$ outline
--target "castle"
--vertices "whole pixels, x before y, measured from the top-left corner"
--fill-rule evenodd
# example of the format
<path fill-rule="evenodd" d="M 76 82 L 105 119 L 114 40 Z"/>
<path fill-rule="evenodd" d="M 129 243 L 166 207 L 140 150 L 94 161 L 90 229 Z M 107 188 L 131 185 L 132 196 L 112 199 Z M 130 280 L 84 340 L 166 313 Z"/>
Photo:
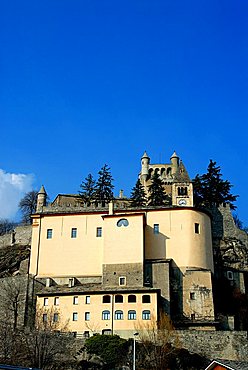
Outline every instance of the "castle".
<path fill-rule="evenodd" d="M 110 334 L 114 333 L 126 338 L 132 336 L 135 330 L 151 320 L 157 321 L 159 315 L 164 312 L 172 318 L 175 326 L 179 328 L 214 330 L 216 326 L 213 297 L 212 277 L 214 270 L 210 215 L 206 211 L 193 208 L 193 186 L 184 165 L 174 151 L 169 164 L 150 164 L 150 159 L 145 152 L 141 160 L 140 180 L 147 190 L 154 170 L 158 172 L 167 192 L 172 198 L 169 206 L 132 208 L 129 201 L 121 195 L 105 207 L 97 207 L 93 204 L 88 207 L 82 204 L 78 195 L 58 195 L 51 204 L 46 205 L 46 192 L 43 186 L 38 194 L 37 211 L 33 218 L 31 252 L 29 273 L 44 286 L 37 294 L 37 305 L 43 309 L 43 320 L 47 321 L 47 312 L 51 309 L 54 315 L 53 320 L 62 323 L 69 322 L 67 330 L 86 336 L 96 333 Z"/>

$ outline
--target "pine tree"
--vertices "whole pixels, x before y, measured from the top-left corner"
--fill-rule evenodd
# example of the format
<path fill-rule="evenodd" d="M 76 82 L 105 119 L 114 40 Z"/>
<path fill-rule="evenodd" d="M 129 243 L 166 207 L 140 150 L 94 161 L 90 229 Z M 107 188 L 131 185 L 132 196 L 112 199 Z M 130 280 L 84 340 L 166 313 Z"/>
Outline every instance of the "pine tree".
<path fill-rule="evenodd" d="M 80 186 L 81 190 L 80 189 L 79 194 L 83 201 L 89 206 L 91 203 L 94 198 L 95 200 L 95 190 L 96 192 L 95 185 L 96 183 L 91 174 L 89 174 L 81 184 Z"/>
<path fill-rule="evenodd" d="M 231 183 L 227 180 L 223 180 L 222 177 L 221 171 L 219 166 L 217 166 L 215 161 L 210 160 L 210 162 L 207 169 L 207 173 L 200 176 L 198 173 L 193 180 L 194 192 L 194 201 L 196 206 L 218 207 L 220 205 L 225 203 L 229 204 L 231 209 L 235 209 L 237 207 L 232 203 L 235 202 L 238 196 L 236 195 L 232 195 L 230 191 L 232 187 Z"/>
<path fill-rule="evenodd" d="M 131 197 L 131 206 L 134 207 L 141 207 L 146 205 L 147 201 L 146 194 L 144 188 L 139 179 L 138 179 L 135 186 L 132 188 Z"/>
<path fill-rule="evenodd" d="M 114 187 L 112 183 L 113 179 L 111 174 L 110 169 L 107 164 L 105 164 L 98 173 L 99 175 L 98 181 L 97 181 L 96 185 L 95 198 L 97 202 L 99 201 L 101 202 L 104 207 L 105 203 L 109 203 L 113 198 L 113 191 Z"/>
<path fill-rule="evenodd" d="M 159 179 L 159 174 L 156 172 L 155 172 L 151 180 L 152 180 L 152 182 L 148 189 L 149 194 L 148 199 L 148 205 L 151 206 L 160 206 L 168 204 L 169 200 L 168 201 L 168 197 L 164 189 L 163 184 L 160 178 Z"/>

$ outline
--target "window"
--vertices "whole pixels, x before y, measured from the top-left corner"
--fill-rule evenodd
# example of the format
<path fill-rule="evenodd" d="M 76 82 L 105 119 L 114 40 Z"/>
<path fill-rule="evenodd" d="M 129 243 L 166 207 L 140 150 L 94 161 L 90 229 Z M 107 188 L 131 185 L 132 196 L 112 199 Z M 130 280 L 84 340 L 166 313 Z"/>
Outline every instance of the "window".
<path fill-rule="evenodd" d="M 53 230 L 51 229 L 47 229 L 47 239 L 51 239 L 52 238 L 52 234 Z"/>
<path fill-rule="evenodd" d="M 54 313 L 53 317 L 53 321 L 56 322 L 58 322 L 59 316 L 59 314 L 58 313 Z"/>
<path fill-rule="evenodd" d="M 195 223 L 195 233 L 198 234 L 200 233 L 200 224 L 199 223 Z"/>
<path fill-rule="evenodd" d="M 89 331 L 84 331 L 84 336 L 85 338 L 89 338 L 90 336 L 90 335 Z"/>
<path fill-rule="evenodd" d="M 90 312 L 85 312 L 85 321 L 89 321 L 90 319 Z"/>
<path fill-rule="evenodd" d="M 119 285 L 121 286 L 126 285 L 126 277 L 119 277 Z"/>
<path fill-rule="evenodd" d="M 75 284 L 75 279 L 73 278 L 69 278 L 68 286 L 71 287 L 73 287 Z"/>
<path fill-rule="evenodd" d="M 142 319 L 145 320 L 150 320 L 151 315 L 150 314 L 150 310 L 144 310 L 142 313 Z"/>
<path fill-rule="evenodd" d="M 86 296 L 85 301 L 86 304 L 90 304 L 90 296 Z"/>
<path fill-rule="evenodd" d="M 47 318 L 48 320 L 47 314 L 43 314 L 43 322 L 47 322 Z"/>
<path fill-rule="evenodd" d="M 231 271 L 227 271 L 227 279 L 229 280 L 233 280 L 234 276 L 233 278 L 233 272 Z"/>
<path fill-rule="evenodd" d="M 102 302 L 105 303 L 110 303 L 111 302 L 111 298 L 110 295 L 104 295 L 103 298 Z"/>
<path fill-rule="evenodd" d="M 128 302 L 131 303 L 135 303 L 136 301 L 136 296 L 134 295 L 129 295 L 128 298 Z"/>
<path fill-rule="evenodd" d="M 76 305 L 78 304 L 78 296 L 74 296 L 73 299 L 73 304 Z"/>
<path fill-rule="evenodd" d="M 48 306 L 48 298 L 44 298 L 44 306 Z"/>
<path fill-rule="evenodd" d="M 106 329 L 102 330 L 102 335 L 111 335 L 112 333 L 111 329 Z"/>
<path fill-rule="evenodd" d="M 150 303 L 151 301 L 150 295 L 143 295 L 142 298 L 142 303 Z"/>
<path fill-rule="evenodd" d="M 115 320 L 123 320 L 123 311 L 119 310 L 116 310 L 115 313 Z"/>
<path fill-rule="evenodd" d="M 115 303 L 123 303 L 123 296 L 121 295 L 116 295 L 115 298 Z"/>
<path fill-rule="evenodd" d="M 71 238 L 76 238 L 77 236 L 77 228 L 72 228 L 71 231 Z"/>
<path fill-rule="evenodd" d="M 97 227 L 96 232 L 96 237 L 102 237 L 102 227 Z"/>
<path fill-rule="evenodd" d="M 73 312 L 73 316 L 72 320 L 74 321 L 78 321 L 78 313 L 77 312 Z"/>
<path fill-rule="evenodd" d="M 102 320 L 110 320 L 110 311 L 106 310 L 105 309 L 102 313 Z"/>
<path fill-rule="evenodd" d="M 191 319 L 192 321 L 195 320 L 195 314 L 191 314 Z"/>
<path fill-rule="evenodd" d="M 55 297 L 54 300 L 54 305 L 59 305 L 59 297 Z"/>
<path fill-rule="evenodd" d="M 121 226 L 127 227 L 129 224 L 128 220 L 123 218 L 123 219 L 118 220 L 117 225 L 119 227 L 123 227 Z"/>
<path fill-rule="evenodd" d="M 191 300 L 195 300 L 195 292 L 190 292 L 190 298 Z"/>
<path fill-rule="evenodd" d="M 128 320 L 136 320 L 136 311 L 134 310 L 129 310 L 128 313 Z"/>
<path fill-rule="evenodd" d="M 154 224 L 153 231 L 154 234 L 159 234 L 159 224 Z"/>

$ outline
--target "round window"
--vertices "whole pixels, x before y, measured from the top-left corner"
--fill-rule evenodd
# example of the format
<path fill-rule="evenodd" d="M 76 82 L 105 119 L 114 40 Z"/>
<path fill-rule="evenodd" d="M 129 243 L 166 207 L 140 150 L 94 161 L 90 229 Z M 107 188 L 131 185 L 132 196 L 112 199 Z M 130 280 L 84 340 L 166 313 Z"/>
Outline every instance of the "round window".
<path fill-rule="evenodd" d="M 117 226 L 119 227 L 123 226 L 126 227 L 130 224 L 129 223 L 127 219 L 120 219 L 119 221 L 118 219 Z"/>

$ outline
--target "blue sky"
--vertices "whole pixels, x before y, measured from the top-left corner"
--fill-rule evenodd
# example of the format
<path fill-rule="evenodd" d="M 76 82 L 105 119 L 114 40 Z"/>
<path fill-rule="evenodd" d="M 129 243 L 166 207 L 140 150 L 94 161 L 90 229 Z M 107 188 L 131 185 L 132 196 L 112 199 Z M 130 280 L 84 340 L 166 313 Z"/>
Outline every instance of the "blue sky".
<path fill-rule="evenodd" d="M 248 226 L 246 187 L 247 189 L 247 157 L 248 39 L 248 4 L 246 0 L 234 1 L 136 0 L 128 1 L 101 0 L 17 1 L 0 2 L 0 113 L 1 131 L 0 162 L 0 196 L 2 213 L 8 204 L 17 202 L 23 192 L 44 184 L 52 200 L 59 193 L 77 193 L 81 181 L 91 172 L 96 176 L 99 169 L 106 163 L 110 166 L 115 180 L 115 194 L 122 188 L 127 196 L 136 180 L 140 167 L 140 157 L 146 149 L 153 163 L 161 161 L 166 163 L 175 149 L 186 166 L 191 177 L 205 172 L 210 159 L 215 160 L 221 167 L 224 179 L 228 179 L 234 186 L 233 193 L 239 195 L 237 212 L 241 220 Z M 14 218 L 14 205 L 8 215 Z"/>

